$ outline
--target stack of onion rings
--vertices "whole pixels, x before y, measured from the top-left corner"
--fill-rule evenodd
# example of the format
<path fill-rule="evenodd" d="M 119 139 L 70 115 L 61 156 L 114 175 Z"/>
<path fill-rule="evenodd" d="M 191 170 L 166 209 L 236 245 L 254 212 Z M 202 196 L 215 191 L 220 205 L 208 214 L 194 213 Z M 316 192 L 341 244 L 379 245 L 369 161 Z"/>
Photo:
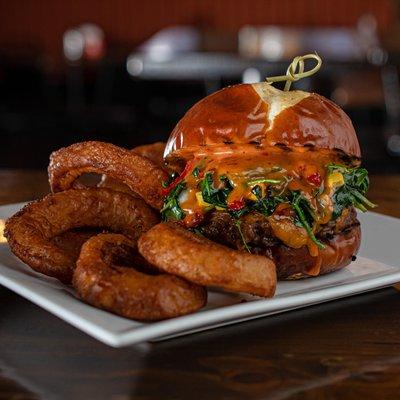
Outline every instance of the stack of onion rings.
<path fill-rule="evenodd" d="M 53 193 L 40 200 L 30 203 L 6 222 L 5 235 L 14 254 L 36 271 L 55 278 L 67 284 L 72 282 L 80 297 L 87 303 L 125 317 L 141 320 L 159 320 L 178 316 L 193 312 L 204 306 L 207 298 L 207 293 L 203 286 L 215 286 L 234 292 L 244 292 L 268 298 L 274 294 L 276 282 L 275 265 L 265 257 L 236 251 L 215 243 L 174 224 L 159 223 L 159 215 L 154 209 L 160 210 L 163 200 L 161 189 L 168 176 L 162 161 L 165 144 L 161 142 L 136 148 L 130 151 L 104 142 L 82 142 L 60 149 L 51 155 L 49 169 L 49 181 Z M 103 174 L 103 181 L 96 187 L 86 187 L 76 181 L 84 173 Z"/>
<path fill-rule="evenodd" d="M 30 203 L 6 222 L 5 235 L 12 250 L 19 258 L 35 270 L 49 276 L 55 277 L 65 283 L 70 283 L 76 260 L 72 254 L 54 243 L 52 239 L 61 234 L 75 228 L 90 228 L 105 229 L 109 231 L 122 233 L 131 238 L 136 240 L 140 235 L 158 222 L 158 215 L 152 210 L 140 199 L 136 199 L 126 194 L 109 190 L 105 188 L 87 188 L 89 189 L 71 190 L 49 195 L 41 200 Z"/>

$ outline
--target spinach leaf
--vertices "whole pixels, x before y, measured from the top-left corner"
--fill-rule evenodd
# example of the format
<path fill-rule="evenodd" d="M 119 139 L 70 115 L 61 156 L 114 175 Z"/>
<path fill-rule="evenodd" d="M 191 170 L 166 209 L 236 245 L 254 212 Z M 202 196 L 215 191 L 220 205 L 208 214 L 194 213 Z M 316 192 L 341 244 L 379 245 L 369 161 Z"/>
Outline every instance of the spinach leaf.
<path fill-rule="evenodd" d="M 261 183 L 277 184 L 281 184 L 283 180 L 265 178 L 261 178 L 259 179 L 251 180 L 247 182 L 247 185 L 252 186 Z"/>
<path fill-rule="evenodd" d="M 237 219 L 235 219 L 235 224 L 244 247 L 250 254 L 251 252 L 251 250 L 245 239 L 245 238 L 241 229 L 241 220 Z"/>
<path fill-rule="evenodd" d="M 163 207 L 160 212 L 163 221 L 174 220 L 181 220 L 185 217 L 185 213 L 181 208 L 179 202 L 179 196 L 186 186 L 185 182 L 181 182 L 175 186 L 165 198 Z"/>
<path fill-rule="evenodd" d="M 207 172 L 204 177 L 200 184 L 200 188 L 202 195 L 203 199 L 206 203 L 226 209 L 227 207 L 227 199 L 230 193 L 234 189 L 230 181 L 227 177 L 223 176 L 220 177 L 220 180 L 224 182 L 224 186 L 218 189 L 214 187 L 213 174 L 212 172 Z"/>
<path fill-rule="evenodd" d="M 344 179 L 344 184 L 336 189 L 333 195 L 333 213 L 332 218 L 337 219 L 342 213 L 345 208 L 353 206 L 364 212 L 367 211 L 367 207 L 373 208 L 377 206 L 368 200 L 365 195 L 369 187 L 368 171 L 364 168 L 348 168 L 342 165 L 336 164 L 328 164 L 328 174 L 338 172 L 342 174 Z"/>
<path fill-rule="evenodd" d="M 270 216 L 275 210 L 278 204 L 288 201 L 281 196 L 273 195 L 269 189 L 266 196 L 262 198 L 262 191 L 260 186 L 256 185 L 252 190 L 252 193 L 256 196 L 257 200 L 252 206 L 252 210 L 253 209 L 265 215 L 266 216 Z"/>
<path fill-rule="evenodd" d="M 307 199 L 298 191 L 292 191 L 291 194 L 291 199 L 290 203 L 292 207 L 296 214 L 298 220 L 298 224 L 304 228 L 307 232 L 311 239 L 320 249 L 324 249 L 325 245 L 316 238 L 313 232 L 312 227 L 315 221 L 315 214 L 313 209 L 311 205 Z"/>
<path fill-rule="evenodd" d="M 197 166 L 193 169 L 192 174 L 195 178 L 198 178 L 200 173 L 200 168 Z"/>

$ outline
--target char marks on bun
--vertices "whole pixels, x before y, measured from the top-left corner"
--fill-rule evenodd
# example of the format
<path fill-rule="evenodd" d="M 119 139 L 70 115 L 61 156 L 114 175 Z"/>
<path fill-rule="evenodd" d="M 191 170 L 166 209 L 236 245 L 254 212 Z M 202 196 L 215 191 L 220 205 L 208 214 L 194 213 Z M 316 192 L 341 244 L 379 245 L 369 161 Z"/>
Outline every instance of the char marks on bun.
<path fill-rule="evenodd" d="M 355 131 L 350 119 L 342 109 L 329 100 L 317 94 L 300 91 L 280 91 L 266 82 L 252 84 L 243 84 L 227 87 L 205 98 L 194 105 L 177 124 L 168 141 L 164 155 L 165 160 L 173 167 L 180 164 L 198 154 L 213 153 L 236 153 L 240 150 L 245 153 L 250 153 L 260 148 L 264 149 L 275 146 L 286 146 L 293 149 L 304 147 L 328 150 L 346 155 L 352 163 L 357 163 L 361 156 L 360 148 Z"/>

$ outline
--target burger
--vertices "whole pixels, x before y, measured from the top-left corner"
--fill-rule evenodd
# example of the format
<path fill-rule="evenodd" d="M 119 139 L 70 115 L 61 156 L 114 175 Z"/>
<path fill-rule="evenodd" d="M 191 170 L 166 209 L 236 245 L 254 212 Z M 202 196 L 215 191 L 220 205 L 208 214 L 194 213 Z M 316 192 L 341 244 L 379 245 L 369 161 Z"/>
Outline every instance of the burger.
<path fill-rule="evenodd" d="M 354 260 L 360 245 L 361 233 L 356 209 L 363 211 L 374 206 L 365 196 L 369 186 L 368 172 L 361 166 L 361 153 L 357 137 L 351 121 L 344 111 L 331 101 L 317 94 L 301 91 L 283 91 L 264 82 L 253 84 L 241 84 L 225 88 L 205 98 L 193 106 L 179 122 L 169 137 L 163 158 L 172 172 L 169 180 L 163 186 L 164 203 L 161 213 L 164 221 L 176 221 L 197 233 L 224 245 L 268 257 L 275 262 L 278 279 L 296 279 L 328 273 L 343 268 Z"/>

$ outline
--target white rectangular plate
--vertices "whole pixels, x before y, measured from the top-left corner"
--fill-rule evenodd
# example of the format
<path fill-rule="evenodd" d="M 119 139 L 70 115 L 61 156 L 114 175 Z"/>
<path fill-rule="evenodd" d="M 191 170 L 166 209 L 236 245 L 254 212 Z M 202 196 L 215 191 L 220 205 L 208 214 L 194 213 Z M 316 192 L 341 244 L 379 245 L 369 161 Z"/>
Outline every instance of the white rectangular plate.
<path fill-rule="evenodd" d="M 362 223 L 363 239 L 359 257 L 348 267 L 341 271 L 325 276 L 298 281 L 279 282 L 276 295 L 273 299 L 262 299 L 255 297 L 214 291 L 210 291 L 207 307 L 194 314 L 156 323 L 142 323 L 122 318 L 90 306 L 80 301 L 76 296 L 73 289 L 55 280 L 36 273 L 12 255 L 6 243 L 0 243 L 0 284 L 12 290 L 90 335 L 111 346 L 120 347 L 146 341 L 164 339 L 271 315 L 385 287 L 400 281 L 400 241 L 400 220 L 373 213 L 358 216 Z M 5 219 L 16 212 L 24 204 L 13 204 L 0 207 L 0 219 Z"/>

